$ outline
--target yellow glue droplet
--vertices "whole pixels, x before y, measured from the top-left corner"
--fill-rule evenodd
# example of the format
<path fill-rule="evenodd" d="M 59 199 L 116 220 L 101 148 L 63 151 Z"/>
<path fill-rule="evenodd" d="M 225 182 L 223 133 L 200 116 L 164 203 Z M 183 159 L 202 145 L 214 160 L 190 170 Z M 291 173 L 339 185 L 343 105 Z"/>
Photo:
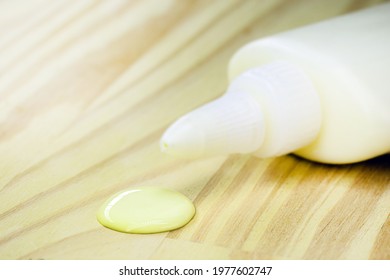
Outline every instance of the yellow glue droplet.
<path fill-rule="evenodd" d="M 139 187 L 123 191 L 115 195 L 106 201 L 100 208 L 97 214 L 97 218 L 100 223 L 106 227 L 118 231 L 130 233 L 155 233 L 173 230 L 181 227 L 188 223 L 193 217 L 195 213 L 195 208 L 192 202 L 186 196 L 176 191 L 168 189 L 155 187 Z"/>

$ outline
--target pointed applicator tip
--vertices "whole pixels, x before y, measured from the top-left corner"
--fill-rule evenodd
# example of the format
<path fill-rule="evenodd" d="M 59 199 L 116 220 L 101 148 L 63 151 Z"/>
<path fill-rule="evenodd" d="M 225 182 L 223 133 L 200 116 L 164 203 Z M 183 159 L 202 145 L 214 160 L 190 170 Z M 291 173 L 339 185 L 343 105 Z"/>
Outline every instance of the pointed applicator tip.
<path fill-rule="evenodd" d="M 259 107 L 255 101 L 249 96 L 245 94 L 228 94 L 209 103 L 204 105 L 182 117 L 173 124 L 164 134 L 161 140 L 160 145 L 162 152 L 170 155 L 187 158 L 195 158 L 204 156 L 225 155 L 236 153 L 249 153 L 258 149 L 263 140 L 263 118 Z"/>
<path fill-rule="evenodd" d="M 163 135 L 160 141 L 160 147 L 161 151 L 169 155 L 186 158 L 193 158 L 202 156 L 203 148 L 204 144 L 202 132 L 195 126 L 187 115 L 181 118 L 171 125 L 168 129 Z"/>

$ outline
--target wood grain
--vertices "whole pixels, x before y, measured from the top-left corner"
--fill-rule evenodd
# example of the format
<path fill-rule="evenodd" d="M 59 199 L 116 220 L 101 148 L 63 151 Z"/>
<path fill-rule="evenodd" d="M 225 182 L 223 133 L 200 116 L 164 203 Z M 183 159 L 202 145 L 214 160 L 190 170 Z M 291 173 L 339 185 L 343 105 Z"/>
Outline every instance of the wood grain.
<path fill-rule="evenodd" d="M 234 155 L 189 161 L 170 158 L 159 152 L 158 141 L 165 128 L 182 114 L 222 94 L 227 85 L 226 67 L 230 57 L 240 46 L 254 39 L 372 5 L 382 1 L 285 1 L 248 1 L 232 0 L 210 1 L 149 0 L 141 1 L 64 1 L 0 1 L 0 258 L 5 259 L 390 259 L 390 159 L 388 155 L 359 164 L 340 166 L 321 165 L 292 156 L 262 160 L 249 156 Z M 131 235 L 111 231 L 98 224 L 95 215 L 98 208 L 110 195 L 122 189 L 138 185 L 166 186 L 180 191 L 192 199 L 197 207 L 197 215 L 186 227 L 172 232 L 148 235 Z"/>

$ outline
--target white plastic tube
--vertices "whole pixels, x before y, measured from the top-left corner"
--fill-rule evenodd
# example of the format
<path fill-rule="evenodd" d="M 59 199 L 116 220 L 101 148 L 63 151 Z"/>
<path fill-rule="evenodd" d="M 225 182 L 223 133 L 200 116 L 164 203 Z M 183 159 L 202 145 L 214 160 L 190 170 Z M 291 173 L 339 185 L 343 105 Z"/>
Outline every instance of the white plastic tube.
<path fill-rule="evenodd" d="M 375 7 L 255 41 L 241 48 L 232 58 L 229 66 L 230 86 L 224 96 L 189 113 L 178 120 L 166 131 L 161 140 L 161 149 L 169 154 L 185 157 L 195 157 L 221 154 L 242 153 L 252 153 L 259 157 L 270 157 L 282 155 L 292 152 L 310 160 L 327 163 L 349 163 L 361 161 L 390 152 L 390 2 Z"/>

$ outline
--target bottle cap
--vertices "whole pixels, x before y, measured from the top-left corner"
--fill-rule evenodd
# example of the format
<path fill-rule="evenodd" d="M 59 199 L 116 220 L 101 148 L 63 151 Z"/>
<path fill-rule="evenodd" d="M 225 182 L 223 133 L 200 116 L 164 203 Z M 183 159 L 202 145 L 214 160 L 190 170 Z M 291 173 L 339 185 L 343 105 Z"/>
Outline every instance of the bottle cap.
<path fill-rule="evenodd" d="M 209 155 L 225 155 L 235 153 L 253 153 L 260 157 L 269 157 L 283 155 L 294 151 L 310 143 L 319 132 L 321 117 L 319 98 L 310 80 L 303 71 L 290 63 L 282 61 L 278 61 L 256 68 L 248 70 L 234 79 L 225 95 L 185 115 L 176 121 L 164 134 L 160 143 L 161 150 L 166 153 L 184 157 L 197 157 Z"/>
<path fill-rule="evenodd" d="M 259 106 L 252 96 L 244 92 L 231 92 L 185 115 L 176 121 L 164 134 L 161 140 L 160 144 L 162 151 L 172 155 L 188 157 L 198 157 L 206 155 L 218 155 L 236 153 L 250 153 L 256 151 L 260 146 L 263 140 L 264 135 L 263 130 L 264 130 L 263 117 Z"/>

